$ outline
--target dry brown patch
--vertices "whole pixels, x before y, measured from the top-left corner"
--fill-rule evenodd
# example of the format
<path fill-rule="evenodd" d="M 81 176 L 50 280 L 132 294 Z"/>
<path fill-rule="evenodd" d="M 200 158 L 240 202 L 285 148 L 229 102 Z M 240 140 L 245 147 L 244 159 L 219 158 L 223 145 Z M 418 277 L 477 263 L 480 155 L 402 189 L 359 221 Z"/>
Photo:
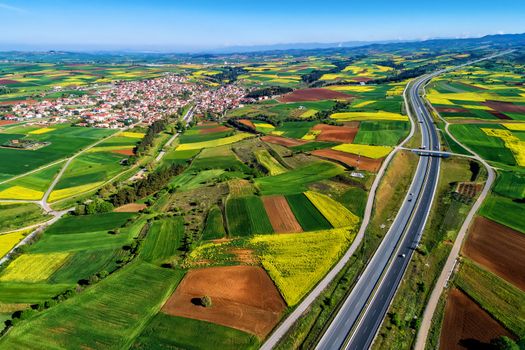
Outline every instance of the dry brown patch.
<path fill-rule="evenodd" d="M 317 136 L 316 140 L 321 141 L 328 141 L 346 143 L 352 143 L 359 130 L 358 124 L 356 127 L 341 126 L 337 126 L 322 124 L 317 124 L 312 130 L 319 130 L 322 132 Z"/>
<path fill-rule="evenodd" d="M 477 217 L 470 229 L 468 237 L 463 249 L 463 254 L 494 273 L 525 291 L 525 235 L 510 228 L 483 217 Z"/>
<path fill-rule="evenodd" d="M 123 149 L 119 150 L 113 150 L 112 153 L 115 153 L 130 156 L 134 155 L 134 150 L 132 149 Z"/>
<path fill-rule="evenodd" d="M 267 213 L 273 228 L 276 233 L 290 233 L 303 232 L 302 228 L 296 219 L 285 197 L 283 196 L 267 196 L 262 198 L 264 205 L 265 209 Z"/>
<path fill-rule="evenodd" d="M 464 108 L 448 107 L 436 107 L 436 110 L 441 113 L 469 113 L 469 110 Z"/>
<path fill-rule="evenodd" d="M 307 143 L 306 141 L 302 140 L 293 139 L 277 136 L 264 136 L 260 139 L 265 142 L 277 144 L 282 146 L 289 147 L 298 146 Z"/>
<path fill-rule="evenodd" d="M 513 338 L 512 334 L 509 332 L 466 295 L 458 289 L 452 289 L 449 293 L 446 304 L 445 311 L 445 315 L 442 327 L 440 339 L 440 349 L 449 350 L 482 349 L 490 348 L 489 344 L 491 340 L 500 336 L 507 336 Z"/>
<path fill-rule="evenodd" d="M 138 212 L 148 207 L 147 206 L 146 204 L 132 203 L 131 203 L 119 207 L 114 210 L 114 212 L 127 212 L 131 213 Z"/>
<path fill-rule="evenodd" d="M 217 126 L 215 127 L 200 129 L 199 134 L 205 134 L 214 133 L 223 132 L 231 130 L 232 129 L 225 126 Z"/>
<path fill-rule="evenodd" d="M 234 255 L 235 255 L 236 259 L 239 263 L 244 264 L 250 265 L 257 264 L 259 261 L 251 249 L 239 248 L 233 248 L 228 251 Z"/>
<path fill-rule="evenodd" d="M 16 121 L 6 120 L 0 120 L 0 126 L 13 124 L 17 123 Z"/>
<path fill-rule="evenodd" d="M 247 119 L 240 119 L 239 122 L 244 125 L 254 130 L 256 129 L 256 128 L 252 121 Z"/>
<path fill-rule="evenodd" d="M 312 88 L 310 89 L 302 89 L 296 90 L 279 98 L 278 100 L 283 103 L 294 102 L 314 101 L 336 99 L 349 100 L 354 97 L 351 95 L 327 89 L 319 88 Z"/>
<path fill-rule="evenodd" d="M 456 189 L 455 191 L 459 194 L 466 197 L 470 198 L 474 198 L 482 189 L 484 184 L 472 182 L 461 182 L 457 184 Z"/>
<path fill-rule="evenodd" d="M 378 159 L 373 159 L 348 153 L 340 151 L 329 149 L 322 149 L 313 151 L 312 150 L 312 154 L 319 157 L 326 158 L 331 160 L 335 160 L 346 165 L 362 170 L 373 172 L 377 172 L 381 166 L 382 162 L 384 158 Z"/>
<path fill-rule="evenodd" d="M 0 102 L 0 105 L 8 105 L 25 104 L 33 104 L 37 102 L 36 100 L 12 100 L 10 101 L 6 101 Z"/>
<path fill-rule="evenodd" d="M 188 272 L 173 294 L 162 308 L 163 312 L 170 315 L 191 318 L 215 323 L 254 334 L 262 339 L 269 333 L 278 322 L 286 306 L 284 301 L 272 281 L 262 268 L 254 266 L 228 266 L 226 267 L 214 267 L 192 270 Z M 197 304 L 196 299 L 208 295 L 212 301 L 212 306 L 206 308 Z"/>
<path fill-rule="evenodd" d="M 506 112 L 511 113 L 525 113 L 525 106 L 520 105 L 516 105 L 510 102 L 494 101 L 487 101 L 483 103 L 482 104 L 491 108 L 499 112 L 506 113 Z"/>

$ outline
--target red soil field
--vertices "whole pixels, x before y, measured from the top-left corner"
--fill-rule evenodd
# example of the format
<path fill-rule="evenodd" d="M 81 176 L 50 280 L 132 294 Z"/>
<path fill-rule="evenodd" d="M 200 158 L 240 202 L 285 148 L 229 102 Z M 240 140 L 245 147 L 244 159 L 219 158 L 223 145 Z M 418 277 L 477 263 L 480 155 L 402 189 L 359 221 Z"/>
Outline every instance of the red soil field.
<path fill-rule="evenodd" d="M 116 153 L 125 155 L 130 156 L 134 155 L 134 153 L 133 149 L 123 149 L 121 150 L 113 150 L 112 153 Z"/>
<path fill-rule="evenodd" d="M 436 110 L 441 113 L 469 113 L 469 110 L 468 110 L 464 108 L 446 107 L 436 107 Z"/>
<path fill-rule="evenodd" d="M 284 146 L 286 147 L 290 147 L 297 146 L 307 143 L 306 141 L 302 140 L 292 139 L 283 137 L 275 136 L 264 136 L 260 139 L 265 142 L 272 143 Z"/>
<path fill-rule="evenodd" d="M 254 130 L 256 129 L 256 128 L 252 121 L 245 119 L 240 119 L 239 122 L 244 125 Z"/>
<path fill-rule="evenodd" d="M 302 228 L 296 219 L 285 197 L 283 196 L 268 196 L 263 198 L 263 203 L 273 228 L 276 233 L 290 233 L 303 232 Z"/>
<path fill-rule="evenodd" d="M 200 129 L 199 134 L 205 134 L 222 132 L 231 130 L 232 129 L 225 126 L 217 126 L 215 127 Z"/>
<path fill-rule="evenodd" d="M 261 267 L 254 266 L 226 266 L 195 269 L 188 272 L 173 294 L 162 308 L 163 312 L 170 315 L 184 317 L 206 321 L 241 330 L 255 335 L 262 339 L 269 333 L 278 322 L 285 307 L 285 303 L 272 281 Z M 212 301 L 212 307 L 205 307 L 199 305 L 196 299 L 208 295 Z"/>
<path fill-rule="evenodd" d="M 131 203 L 119 207 L 114 210 L 114 212 L 119 212 L 134 213 L 144 209 L 147 208 L 147 205 L 143 204 L 135 203 Z"/>
<path fill-rule="evenodd" d="M 525 291 L 525 235 L 512 229 L 482 217 L 477 217 L 470 229 L 468 237 L 463 249 L 463 254 L 486 268 L 492 272 Z"/>
<path fill-rule="evenodd" d="M 507 112 L 512 113 L 525 113 L 525 106 L 516 105 L 510 102 L 492 101 L 487 101 L 483 103 L 483 104 L 495 110 L 503 113 Z"/>
<path fill-rule="evenodd" d="M 491 114 L 499 119 L 504 120 L 513 120 L 510 117 L 500 112 L 496 111 L 487 111 Z"/>
<path fill-rule="evenodd" d="M 18 81 L 7 79 L 0 79 L 0 85 L 7 85 L 19 83 Z"/>
<path fill-rule="evenodd" d="M 500 336 L 507 336 L 513 338 L 512 334 L 510 333 L 466 295 L 458 289 L 452 289 L 449 293 L 446 304 L 445 311 L 445 315 L 442 327 L 440 339 L 440 349 L 446 350 L 485 349 L 490 349 L 489 344 L 491 340 Z"/>
<path fill-rule="evenodd" d="M 4 120 L 0 120 L 0 126 L 14 124 L 18 122 L 16 121 Z"/>
<path fill-rule="evenodd" d="M 374 79 L 371 78 L 363 77 L 352 77 L 352 80 L 358 82 L 365 82 L 365 83 L 370 81 Z"/>
<path fill-rule="evenodd" d="M 359 169 L 368 171 L 373 172 L 377 172 L 379 169 L 383 160 L 384 159 L 374 159 L 368 158 L 361 156 L 360 158 L 356 155 L 330 149 L 313 150 L 312 154 L 320 157 L 338 161 L 346 165 L 358 168 Z"/>
<path fill-rule="evenodd" d="M 321 88 L 312 88 L 310 89 L 302 89 L 296 90 L 279 98 L 279 101 L 284 103 L 293 102 L 316 101 L 322 100 L 339 99 L 343 99 L 348 100 L 354 97 L 351 95 L 335 91 Z"/>
<path fill-rule="evenodd" d="M 25 104 L 33 104 L 37 102 L 36 100 L 13 100 L 11 101 L 6 101 L 0 102 L 0 105 L 8 105 Z"/>
<path fill-rule="evenodd" d="M 356 127 L 340 126 L 335 126 L 323 124 L 317 124 L 312 130 L 321 130 L 321 134 L 318 135 L 316 139 L 318 141 L 329 141 L 345 143 L 352 143 L 359 129 L 358 124 Z"/>

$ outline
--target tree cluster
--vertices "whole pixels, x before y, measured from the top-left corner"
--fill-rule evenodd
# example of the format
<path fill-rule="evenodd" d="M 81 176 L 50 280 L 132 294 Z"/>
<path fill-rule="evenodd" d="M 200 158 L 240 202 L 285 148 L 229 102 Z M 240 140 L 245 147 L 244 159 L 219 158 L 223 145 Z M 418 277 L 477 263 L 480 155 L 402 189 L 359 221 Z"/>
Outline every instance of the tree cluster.
<path fill-rule="evenodd" d="M 144 137 L 136 147 L 135 152 L 136 154 L 140 154 L 144 153 L 147 149 L 153 145 L 154 140 L 155 136 L 166 129 L 168 122 L 165 118 L 154 122 L 150 125 Z"/>
<path fill-rule="evenodd" d="M 255 99 L 260 97 L 280 95 L 291 92 L 294 90 L 292 88 L 277 86 L 272 86 L 264 88 L 255 90 L 249 93 L 244 97 L 249 98 L 253 98 Z"/>

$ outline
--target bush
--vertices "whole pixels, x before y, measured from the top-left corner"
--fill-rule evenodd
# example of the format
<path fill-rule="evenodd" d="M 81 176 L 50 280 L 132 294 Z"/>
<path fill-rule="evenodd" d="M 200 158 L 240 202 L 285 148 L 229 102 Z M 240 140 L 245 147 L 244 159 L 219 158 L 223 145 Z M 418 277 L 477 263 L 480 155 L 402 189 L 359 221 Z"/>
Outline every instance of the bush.
<path fill-rule="evenodd" d="M 212 302 L 211 297 L 207 296 L 203 296 L 201 299 L 201 304 L 202 306 L 207 308 L 212 306 Z"/>

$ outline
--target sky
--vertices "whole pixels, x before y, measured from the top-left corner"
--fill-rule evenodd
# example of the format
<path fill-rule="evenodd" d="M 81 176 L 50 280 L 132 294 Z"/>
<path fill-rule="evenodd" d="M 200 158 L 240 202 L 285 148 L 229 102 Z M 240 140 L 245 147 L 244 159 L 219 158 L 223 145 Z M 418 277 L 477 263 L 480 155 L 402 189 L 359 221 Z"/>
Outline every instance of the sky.
<path fill-rule="evenodd" d="M 171 51 L 175 52 L 198 51 L 234 46 L 265 45 L 283 43 L 309 43 L 313 42 L 334 43 L 349 41 L 409 40 L 450 37 L 476 37 L 488 34 L 525 32 L 525 0 L 360 0 L 323 1 L 293 0 L 164 0 L 0 0 L 0 50 L 110 50 Z"/>

